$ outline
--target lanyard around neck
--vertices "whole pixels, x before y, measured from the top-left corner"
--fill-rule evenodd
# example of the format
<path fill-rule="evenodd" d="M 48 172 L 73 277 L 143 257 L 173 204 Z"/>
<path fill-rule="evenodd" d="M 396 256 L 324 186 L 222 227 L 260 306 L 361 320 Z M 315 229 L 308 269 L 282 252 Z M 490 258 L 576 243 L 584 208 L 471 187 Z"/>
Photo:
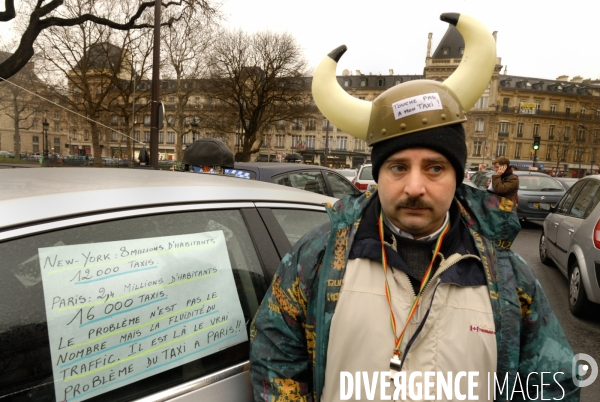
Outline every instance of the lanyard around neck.
<path fill-rule="evenodd" d="M 419 291 L 414 300 L 406 322 L 402 331 L 399 336 L 396 336 L 397 330 L 395 316 L 392 307 L 391 293 L 387 277 L 388 266 L 387 262 L 387 258 L 385 250 L 384 234 L 383 211 L 381 211 L 378 224 L 379 228 L 379 232 L 382 249 L 382 262 L 384 273 L 386 298 L 388 302 L 390 313 L 390 321 L 395 341 L 394 349 L 393 351 L 394 355 L 401 356 L 400 346 L 409 322 L 411 321 L 418 307 L 423 291 L 430 279 L 434 262 L 442 244 L 443 239 L 449 230 L 449 220 L 446 221 L 438 238 L 434 248 L 432 259 L 421 281 L 420 287 Z"/>

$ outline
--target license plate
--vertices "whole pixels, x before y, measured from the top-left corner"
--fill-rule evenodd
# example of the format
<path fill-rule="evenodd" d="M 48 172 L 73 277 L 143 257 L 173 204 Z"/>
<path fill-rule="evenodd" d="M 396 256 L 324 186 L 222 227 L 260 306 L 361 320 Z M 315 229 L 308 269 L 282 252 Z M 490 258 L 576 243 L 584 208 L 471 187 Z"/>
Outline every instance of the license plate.
<path fill-rule="evenodd" d="M 533 203 L 532 206 L 533 208 L 538 209 L 548 210 L 553 207 L 553 204 L 549 203 Z"/>

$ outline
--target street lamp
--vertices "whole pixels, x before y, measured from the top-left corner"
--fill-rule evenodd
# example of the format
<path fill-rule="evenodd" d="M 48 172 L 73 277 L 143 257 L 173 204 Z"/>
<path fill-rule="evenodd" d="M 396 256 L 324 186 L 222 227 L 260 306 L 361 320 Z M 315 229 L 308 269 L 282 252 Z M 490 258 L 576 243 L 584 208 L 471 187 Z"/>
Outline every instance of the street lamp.
<path fill-rule="evenodd" d="M 48 157 L 49 150 L 48 149 L 48 132 L 49 124 L 46 119 L 45 117 L 44 120 L 42 124 L 43 128 L 44 146 L 44 159 L 45 161 Z"/>

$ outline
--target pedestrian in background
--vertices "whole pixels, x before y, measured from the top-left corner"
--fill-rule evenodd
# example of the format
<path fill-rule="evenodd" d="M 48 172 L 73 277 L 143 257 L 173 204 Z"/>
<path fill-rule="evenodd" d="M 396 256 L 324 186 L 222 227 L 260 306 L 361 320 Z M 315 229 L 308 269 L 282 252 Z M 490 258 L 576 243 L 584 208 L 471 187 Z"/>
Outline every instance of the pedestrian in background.
<path fill-rule="evenodd" d="M 504 156 L 499 156 L 494 161 L 494 171 L 496 172 L 488 182 L 488 190 L 499 196 L 510 199 L 513 203 L 516 202 L 516 198 L 519 187 L 519 180 L 518 176 L 514 175 L 512 166 L 509 166 L 510 162 L 508 158 Z"/>

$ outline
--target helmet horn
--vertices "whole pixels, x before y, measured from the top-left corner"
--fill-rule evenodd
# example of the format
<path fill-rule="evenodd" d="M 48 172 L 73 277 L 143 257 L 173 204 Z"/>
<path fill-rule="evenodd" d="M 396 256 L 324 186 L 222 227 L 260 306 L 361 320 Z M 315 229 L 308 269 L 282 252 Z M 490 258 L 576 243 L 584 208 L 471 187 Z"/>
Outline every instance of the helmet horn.
<path fill-rule="evenodd" d="M 445 13 L 440 16 L 441 20 L 454 25 L 462 35 L 465 42 L 465 47 L 461 62 L 453 74 L 444 81 L 444 85 L 455 93 L 465 111 L 469 111 L 487 87 L 494 70 L 496 62 L 496 44 L 492 35 L 481 22 L 467 15 L 455 13 Z"/>
<path fill-rule="evenodd" d="M 338 83 L 336 77 L 336 68 L 339 60 L 348 48 L 344 44 L 330 52 L 320 63 L 315 71 L 312 82 L 312 92 L 314 100 L 321 113 L 325 116 L 337 127 L 343 131 L 357 138 L 366 139 L 372 107 L 372 102 L 358 99 L 348 94 Z"/>

